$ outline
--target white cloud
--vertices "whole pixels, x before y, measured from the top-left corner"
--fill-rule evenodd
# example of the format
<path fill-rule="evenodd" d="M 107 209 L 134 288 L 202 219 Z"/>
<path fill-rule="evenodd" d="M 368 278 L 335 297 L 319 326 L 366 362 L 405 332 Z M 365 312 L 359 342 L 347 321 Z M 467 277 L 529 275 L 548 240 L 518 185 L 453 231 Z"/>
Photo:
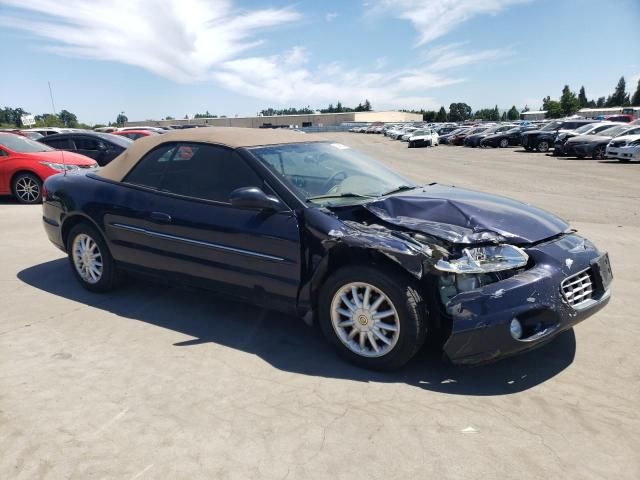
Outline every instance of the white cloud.
<path fill-rule="evenodd" d="M 335 12 L 329 12 L 325 15 L 325 19 L 327 22 L 331 22 L 339 15 Z"/>
<path fill-rule="evenodd" d="M 478 15 L 487 14 L 495 15 L 511 5 L 526 3 L 533 0 L 377 0 L 369 11 L 369 15 L 383 15 L 390 14 L 398 18 L 410 21 L 419 34 L 417 45 L 423 45 L 435 39 L 444 35 L 466 21 Z"/>
<path fill-rule="evenodd" d="M 262 41 L 259 34 L 268 28 L 281 26 L 299 20 L 301 15 L 292 9 L 263 9 L 248 11 L 238 10 L 232 0 L 139 0 L 66 0 L 62 2 L 50 0 L 0 0 L 0 4 L 12 5 L 19 12 L 29 12 L 29 16 L 0 14 L 0 25 L 25 30 L 44 39 L 43 48 L 65 55 L 117 62 L 141 67 L 162 77 L 179 82 L 214 81 L 238 95 L 255 97 L 266 103 L 309 105 L 323 105 L 340 100 L 347 106 L 369 99 L 376 108 L 433 108 L 437 106 L 430 94 L 433 89 L 463 82 L 464 78 L 450 74 L 450 70 L 477 62 L 496 59 L 510 54 L 505 50 L 463 51 L 464 43 L 455 43 L 431 48 L 423 59 L 410 67 L 393 70 L 387 69 L 387 59 L 383 57 L 373 60 L 369 68 L 357 68 L 334 61 L 324 65 L 316 65 L 310 61 L 310 53 L 301 45 L 270 55 L 252 55 L 248 52 Z M 506 0 L 477 0 L 481 3 L 505 3 Z M 412 2 L 401 0 L 401 7 Z"/>
<path fill-rule="evenodd" d="M 113 61 L 139 66 L 159 75 L 180 82 L 189 82 L 206 78 L 212 69 L 260 43 L 254 36 L 261 30 L 298 20 L 301 15 L 290 9 L 262 9 L 245 12 L 236 10 L 231 0 L 166 0 L 162 2 L 151 0 L 134 1 L 126 0 L 67 0 L 63 2 L 52 0 L 0 0 L 0 3 L 39 14 L 32 17 L 0 15 L 0 25 L 25 30 L 50 41 L 47 48 L 61 54 Z"/>

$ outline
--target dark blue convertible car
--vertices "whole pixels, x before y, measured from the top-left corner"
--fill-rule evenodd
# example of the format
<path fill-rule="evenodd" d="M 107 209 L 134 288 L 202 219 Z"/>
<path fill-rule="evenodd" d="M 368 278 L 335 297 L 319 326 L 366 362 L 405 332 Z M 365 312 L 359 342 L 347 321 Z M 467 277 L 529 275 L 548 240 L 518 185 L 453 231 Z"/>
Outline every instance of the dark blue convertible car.
<path fill-rule="evenodd" d="M 599 310 L 607 303 L 612 276 L 607 254 L 598 251 L 592 243 L 574 233 L 564 221 L 543 210 L 502 197 L 437 184 L 417 185 L 345 145 L 294 132 L 252 129 L 203 128 L 140 139 L 101 171 L 85 174 L 61 174 L 49 178 L 44 185 L 43 222 L 50 240 L 69 255 L 70 265 L 81 284 L 91 291 L 103 292 L 114 288 L 123 272 L 134 272 L 208 288 L 318 323 L 328 340 L 348 359 L 367 368 L 387 369 L 402 366 L 416 353 L 428 337 L 441 338 L 445 355 L 454 363 L 470 364 L 484 362 L 537 347 Z"/>

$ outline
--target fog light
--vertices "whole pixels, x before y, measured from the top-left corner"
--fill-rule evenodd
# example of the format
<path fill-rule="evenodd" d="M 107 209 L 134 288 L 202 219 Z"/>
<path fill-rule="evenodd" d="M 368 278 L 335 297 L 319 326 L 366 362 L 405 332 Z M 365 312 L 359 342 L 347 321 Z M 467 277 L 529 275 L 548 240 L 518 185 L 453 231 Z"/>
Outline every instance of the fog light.
<path fill-rule="evenodd" d="M 510 332 L 513 338 L 516 339 L 520 339 L 523 333 L 522 326 L 518 319 L 515 318 L 511 321 L 510 326 Z"/>

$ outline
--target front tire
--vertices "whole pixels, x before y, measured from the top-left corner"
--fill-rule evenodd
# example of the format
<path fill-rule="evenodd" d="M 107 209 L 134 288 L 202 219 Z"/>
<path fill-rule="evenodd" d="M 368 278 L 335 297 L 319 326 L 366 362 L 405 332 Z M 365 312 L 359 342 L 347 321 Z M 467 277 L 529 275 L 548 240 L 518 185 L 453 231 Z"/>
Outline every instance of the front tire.
<path fill-rule="evenodd" d="M 538 152 L 545 153 L 549 151 L 549 143 L 546 141 L 543 140 L 539 142 L 538 143 L 536 148 Z"/>
<path fill-rule="evenodd" d="M 107 246 L 99 232 L 93 227 L 86 223 L 80 223 L 72 228 L 68 236 L 67 249 L 70 264 L 75 276 L 84 288 L 90 291 L 99 293 L 111 291 L 118 285 L 118 273 L 115 262 L 112 257 Z"/>
<path fill-rule="evenodd" d="M 42 202 L 42 181 L 36 175 L 29 173 L 20 173 L 13 179 L 12 186 L 12 191 L 14 196 L 18 201 L 19 203 L 26 204 L 37 204 Z"/>
<path fill-rule="evenodd" d="M 319 323 L 324 335 L 334 346 L 342 357 L 353 363 L 369 369 L 380 370 L 389 370 L 401 367 L 411 359 L 424 343 L 427 330 L 427 310 L 423 299 L 415 283 L 410 277 L 392 272 L 384 272 L 367 266 L 357 266 L 338 270 L 329 277 L 321 288 L 319 298 Z"/>
<path fill-rule="evenodd" d="M 500 140 L 499 145 L 500 148 L 507 148 L 509 145 L 509 140 L 505 138 L 504 138 Z"/>
<path fill-rule="evenodd" d="M 605 146 L 598 146 L 593 150 L 592 157 L 594 159 L 603 159 L 605 158 L 605 154 L 606 148 Z"/>

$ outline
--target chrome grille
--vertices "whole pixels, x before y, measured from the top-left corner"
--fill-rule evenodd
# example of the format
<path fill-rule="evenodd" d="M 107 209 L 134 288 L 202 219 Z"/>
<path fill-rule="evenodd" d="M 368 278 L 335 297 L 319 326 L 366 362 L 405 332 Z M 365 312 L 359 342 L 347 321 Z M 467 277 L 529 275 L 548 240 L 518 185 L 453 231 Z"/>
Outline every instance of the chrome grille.
<path fill-rule="evenodd" d="M 574 307 L 592 299 L 594 290 L 593 276 L 591 268 L 566 278 L 561 284 L 561 292 L 564 298 L 570 306 Z"/>

